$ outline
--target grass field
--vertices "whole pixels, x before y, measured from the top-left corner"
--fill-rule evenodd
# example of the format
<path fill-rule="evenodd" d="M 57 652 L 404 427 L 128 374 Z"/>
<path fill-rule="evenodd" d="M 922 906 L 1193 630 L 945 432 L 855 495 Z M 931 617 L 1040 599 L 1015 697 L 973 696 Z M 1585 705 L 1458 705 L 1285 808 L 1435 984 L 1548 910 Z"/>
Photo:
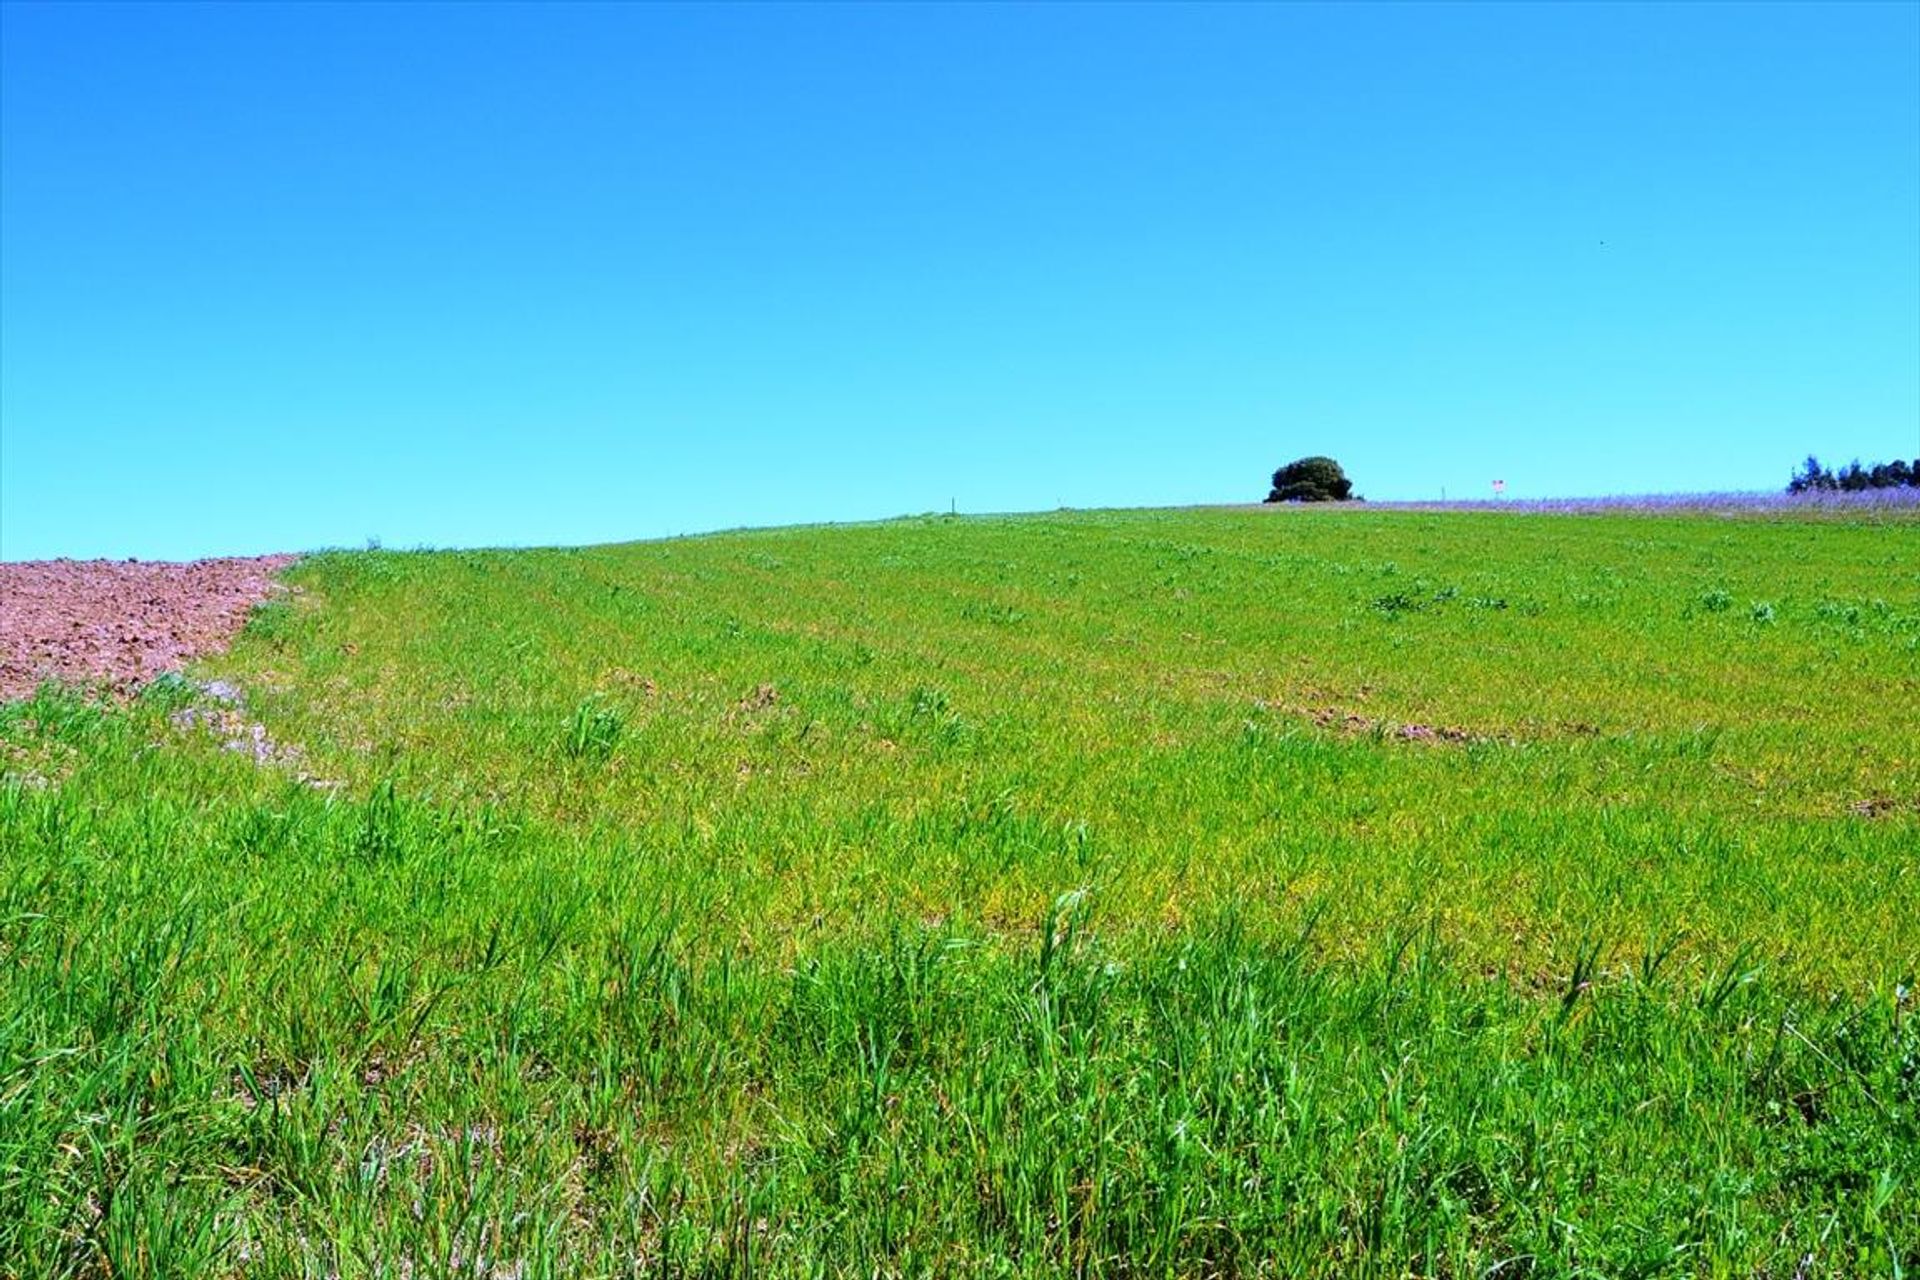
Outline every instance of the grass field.
<path fill-rule="evenodd" d="M 1920 518 L 1868 512 L 1814 518 L 1226 510 L 918 519 L 573 550 L 327 553 L 304 560 L 230 653 L 193 674 L 246 690 L 244 710 L 173 680 L 118 708 L 53 688 L 0 713 L 0 1273 L 36 1276 L 1109 1275 L 1142 1276 L 1866 1276 L 1920 1272 Z"/>

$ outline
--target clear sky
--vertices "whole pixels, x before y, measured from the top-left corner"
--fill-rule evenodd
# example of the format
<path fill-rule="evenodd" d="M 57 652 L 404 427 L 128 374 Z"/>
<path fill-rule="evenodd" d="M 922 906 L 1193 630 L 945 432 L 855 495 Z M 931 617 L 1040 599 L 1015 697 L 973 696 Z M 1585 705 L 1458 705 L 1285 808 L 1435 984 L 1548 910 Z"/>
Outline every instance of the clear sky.
<path fill-rule="evenodd" d="M 1370 498 L 1483 496 L 1498 476 L 1512 497 L 1779 486 L 1810 448 L 1837 461 L 1920 455 L 1920 5 L 1051 6 L 6 5 L 0 20 L 0 556 L 182 556 L 323 546 L 580 542 L 903 513 L 1258 500 L 1273 467 L 1303 453 L 1335 454 Z"/>

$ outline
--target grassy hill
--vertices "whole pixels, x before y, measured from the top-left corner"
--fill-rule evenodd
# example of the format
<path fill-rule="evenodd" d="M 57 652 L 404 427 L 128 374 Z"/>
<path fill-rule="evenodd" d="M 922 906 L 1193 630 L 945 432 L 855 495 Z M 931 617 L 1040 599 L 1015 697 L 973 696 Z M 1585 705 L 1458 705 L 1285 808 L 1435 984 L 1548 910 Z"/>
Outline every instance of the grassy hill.
<path fill-rule="evenodd" d="M 1524 516 L 1353 511 L 1093 513 L 795 529 L 575 550 L 327 553 L 303 561 L 232 652 L 195 675 L 244 689 L 244 705 L 174 680 L 117 709 L 56 689 L 0 712 L 0 1271 L 39 1274 L 1859 1275 L 1920 1268 L 1920 741 L 1920 521 L 1910 517 Z"/>

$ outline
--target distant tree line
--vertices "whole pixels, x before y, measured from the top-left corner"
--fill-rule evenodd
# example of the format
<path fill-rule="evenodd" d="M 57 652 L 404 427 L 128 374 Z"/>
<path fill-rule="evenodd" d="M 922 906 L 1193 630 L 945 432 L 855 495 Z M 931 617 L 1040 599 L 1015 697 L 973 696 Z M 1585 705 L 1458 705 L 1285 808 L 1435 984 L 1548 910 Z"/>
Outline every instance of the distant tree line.
<path fill-rule="evenodd" d="M 1866 467 L 1857 459 L 1836 472 L 1821 465 L 1816 456 L 1810 454 L 1788 483 L 1787 491 L 1794 494 L 1823 491 L 1850 491 L 1902 487 L 1920 487 L 1920 458 L 1911 461 L 1897 460 Z"/>

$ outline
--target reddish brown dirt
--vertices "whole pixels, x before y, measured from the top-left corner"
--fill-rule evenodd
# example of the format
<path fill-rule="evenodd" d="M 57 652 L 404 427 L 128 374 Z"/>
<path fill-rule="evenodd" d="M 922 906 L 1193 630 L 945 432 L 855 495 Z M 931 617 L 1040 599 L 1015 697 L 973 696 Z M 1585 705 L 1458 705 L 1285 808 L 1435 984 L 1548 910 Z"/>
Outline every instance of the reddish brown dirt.
<path fill-rule="evenodd" d="M 103 685 L 122 694 L 164 672 L 177 669 L 194 657 L 223 649 L 243 624 L 250 608 L 279 591 L 273 576 L 296 558 L 289 555 L 173 563 L 67 560 L 0 563 L 0 701 L 27 697 L 43 678 Z"/>

